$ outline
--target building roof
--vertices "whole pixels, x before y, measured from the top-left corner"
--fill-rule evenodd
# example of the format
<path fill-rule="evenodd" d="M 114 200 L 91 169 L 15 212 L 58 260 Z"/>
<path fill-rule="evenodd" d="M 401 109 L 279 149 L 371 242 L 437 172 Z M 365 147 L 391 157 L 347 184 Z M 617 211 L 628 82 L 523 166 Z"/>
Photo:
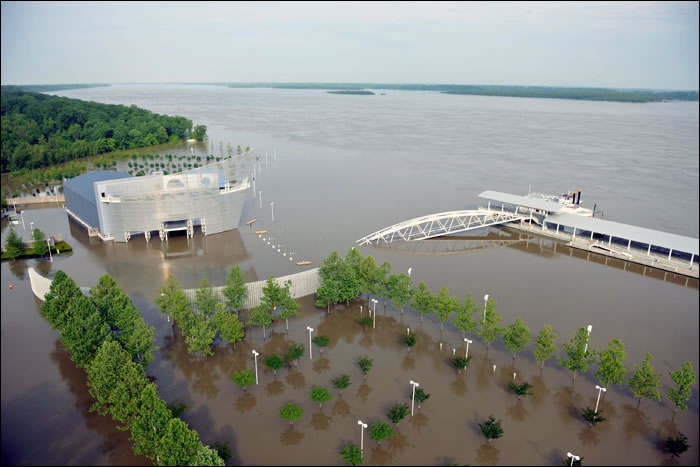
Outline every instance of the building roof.
<path fill-rule="evenodd" d="M 494 201 L 546 211 L 555 213 L 561 211 L 564 207 L 562 204 L 549 200 L 541 198 L 532 198 L 494 191 L 488 190 L 477 195 L 481 198 Z"/>
<path fill-rule="evenodd" d="M 64 182 L 64 188 L 68 188 L 85 198 L 94 200 L 95 196 L 94 189 L 94 183 L 100 181 L 127 178 L 132 178 L 132 176 L 126 173 L 117 171 L 93 171 L 75 177 Z"/>
<path fill-rule="evenodd" d="M 590 218 L 573 214 L 557 214 L 546 217 L 546 221 L 552 223 L 573 227 L 579 229 L 643 243 L 697 255 L 699 254 L 699 240 L 692 238 L 669 233 L 615 222 L 597 218 Z"/>

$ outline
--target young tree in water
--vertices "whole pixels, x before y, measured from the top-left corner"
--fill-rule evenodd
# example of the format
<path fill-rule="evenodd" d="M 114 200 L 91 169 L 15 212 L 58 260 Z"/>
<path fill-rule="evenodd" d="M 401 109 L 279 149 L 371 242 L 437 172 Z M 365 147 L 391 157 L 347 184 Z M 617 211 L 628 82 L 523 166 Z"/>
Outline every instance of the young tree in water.
<path fill-rule="evenodd" d="M 270 275 L 262 289 L 263 295 L 261 298 L 261 306 L 265 306 L 272 313 L 276 308 L 282 304 L 283 296 L 282 288 L 278 284 L 273 275 Z"/>
<path fill-rule="evenodd" d="M 20 236 L 15 233 L 14 229 L 11 228 L 5 243 L 6 251 L 7 256 L 14 260 L 17 257 L 23 254 L 25 250 L 25 246 L 23 241 Z"/>
<path fill-rule="evenodd" d="M 198 353 L 205 357 L 213 354 L 211 347 L 217 330 L 211 325 L 210 320 L 201 315 L 195 315 L 194 323 L 185 335 L 185 340 L 188 346 L 188 353 Z"/>
<path fill-rule="evenodd" d="M 435 301 L 435 313 L 440 322 L 440 329 L 442 333 L 444 323 L 448 321 L 452 312 L 456 309 L 458 301 L 455 297 L 450 296 L 448 288 L 444 285 L 440 290 Z"/>
<path fill-rule="evenodd" d="M 513 353 L 513 360 L 515 360 L 516 352 L 524 351 L 531 338 L 530 331 L 519 317 L 516 319 L 515 323 L 505 326 L 502 333 L 505 348 Z"/>
<path fill-rule="evenodd" d="M 169 275 L 167 280 L 158 291 L 159 292 L 155 299 L 155 302 L 159 309 L 160 313 L 165 315 L 176 321 L 184 333 L 188 328 L 187 324 L 190 320 L 190 316 L 192 315 L 191 308 L 189 301 L 183 292 L 180 286 L 172 275 Z"/>
<path fill-rule="evenodd" d="M 312 342 L 319 347 L 319 350 L 322 355 L 322 353 L 324 348 L 328 346 L 330 342 L 330 338 L 328 336 L 324 335 L 318 335 L 314 337 L 313 336 Z"/>
<path fill-rule="evenodd" d="M 217 331 L 220 332 L 221 336 L 224 341 L 231 342 L 234 344 L 234 349 L 237 342 L 243 340 L 245 333 L 243 323 L 239 320 L 237 315 L 229 312 L 225 312 L 222 308 L 218 308 L 215 314 L 214 319 Z"/>
<path fill-rule="evenodd" d="M 576 459 L 571 459 L 567 456 L 562 462 L 562 465 L 567 466 L 583 466 L 582 462 L 584 458 L 583 456 L 577 456 L 580 458 Z"/>
<path fill-rule="evenodd" d="M 501 420 L 496 421 L 491 414 L 484 423 L 480 423 L 479 426 L 482 433 L 487 439 L 488 443 L 493 439 L 497 439 L 503 436 L 503 430 L 501 426 Z"/>
<path fill-rule="evenodd" d="M 690 446 L 688 444 L 688 439 L 683 433 L 679 433 L 678 437 L 668 437 L 664 444 L 665 449 L 674 457 L 680 457 L 680 455 L 687 451 Z"/>
<path fill-rule="evenodd" d="M 287 361 L 291 362 L 296 366 L 298 361 L 304 354 L 305 347 L 304 344 L 298 343 L 290 343 L 288 350 L 284 357 Z"/>
<path fill-rule="evenodd" d="M 658 389 L 661 385 L 660 378 L 660 374 L 654 372 L 651 362 L 652 356 L 648 351 L 644 360 L 641 365 L 634 365 L 635 371 L 633 375 L 628 381 L 628 385 L 634 396 L 638 401 L 638 408 L 643 397 L 660 401 L 661 397 Z"/>
<path fill-rule="evenodd" d="M 343 460 L 349 465 L 355 466 L 363 464 L 363 455 L 361 449 L 357 445 L 351 444 L 344 444 L 340 451 L 340 454 Z"/>
<path fill-rule="evenodd" d="M 217 305 L 219 304 L 218 299 L 211 286 L 205 278 L 199 287 L 195 289 L 195 297 L 193 305 L 194 305 L 195 313 L 208 319 L 214 316 L 217 309 Z"/>
<path fill-rule="evenodd" d="M 674 410 L 674 414 L 680 406 L 682 410 L 686 410 L 689 408 L 684 403 L 689 400 L 692 394 L 691 386 L 696 383 L 696 375 L 693 369 L 691 362 L 688 361 L 683 364 L 679 370 L 670 372 L 670 375 L 676 387 L 669 388 L 667 396 L 675 405 Z"/>
<path fill-rule="evenodd" d="M 309 395 L 312 401 L 319 404 L 319 408 L 321 408 L 323 403 L 333 399 L 333 397 L 328 389 L 324 387 L 320 386 L 315 386 L 315 385 L 311 387 L 311 391 Z"/>
<path fill-rule="evenodd" d="M 410 332 L 408 333 L 403 335 L 403 342 L 406 344 L 409 351 L 411 347 L 415 346 L 417 341 L 417 337 L 416 333 Z"/>
<path fill-rule="evenodd" d="M 317 289 L 316 294 L 317 299 L 316 306 L 321 307 L 325 305 L 327 306 L 327 313 L 330 313 L 330 305 L 338 303 L 340 300 L 340 281 L 329 279 L 324 281 L 323 285 Z"/>
<path fill-rule="evenodd" d="M 457 304 L 455 317 L 453 321 L 454 326 L 462 333 L 462 338 L 465 338 L 467 332 L 471 333 L 475 328 L 477 324 L 473 319 L 474 313 L 478 312 L 478 308 L 470 293 L 467 293 L 464 299 L 464 301 Z"/>
<path fill-rule="evenodd" d="M 400 309 L 401 314 L 403 314 L 403 308 L 410 300 L 413 294 L 412 282 L 409 276 L 405 273 L 398 274 L 392 274 L 387 281 L 387 287 L 392 306 Z"/>
<path fill-rule="evenodd" d="M 288 318 L 296 316 L 298 312 L 299 304 L 291 295 L 290 288 L 291 290 L 291 281 L 287 280 L 285 286 L 285 287 L 280 290 L 280 304 L 282 309 L 279 315 L 280 317 L 285 319 L 287 332 L 289 329 L 288 322 Z"/>
<path fill-rule="evenodd" d="M 365 356 L 358 360 L 358 364 L 360 367 L 364 377 L 370 371 L 373 363 L 373 359 L 369 359 L 367 355 L 365 355 Z"/>
<path fill-rule="evenodd" d="M 415 402 L 417 403 L 418 408 L 421 408 L 421 404 L 430 398 L 430 394 L 426 393 L 423 388 L 419 387 L 415 389 L 415 394 L 412 396 L 415 398 Z"/>
<path fill-rule="evenodd" d="M 570 344 L 563 343 L 563 347 L 567 357 L 559 359 L 560 364 L 573 372 L 573 381 L 577 372 L 584 372 L 588 371 L 589 367 L 595 360 L 595 350 L 591 348 L 587 349 L 586 347 L 589 342 L 589 336 L 586 328 L 580 327 L 572 339 Z"/>
<path fill-rule="evenodd" d="M 369 303 L 370 295 L 379 293 L 381 284 L 383 280 L 384 272 L 387 269 L 378 267 L 373 257 L 368 255 L 369 256 L 364 257 L 359 267 L 359 271 L 358 280 L 360 284 L 360 290 L 367 294 L 367 307 L 369 310 Z"/>
<path fill-rule="evenodd" d="M 509 385 L 510 389 L 512 389 L 517 396 L 519 400 L 523 397 L 533 395 L 532 386 L 528 382 L 524 382 L 520 384 L 510 383 Z"/>
<path fill-rule="evenodd" d="M 371 426 L 369 431 L 369 435 L 371 439 L 375 440 L 379 444 L 386 439 L 395 434 L 394 429 L 389 425 L 385 423 L 379 422 L 374 422 Z"/>
<path fill-rule="evenodd" d="M 239 266 L 237 265 L 231 267 L 228 273 L 225 286 L 222 292 L 225 298 L 225 307 L 228 312 L 236 311 L 236 314 L 243 306 L 247 296 L 247 288 L 244 281 L 244 276 Z"/>
<path fill-rule="evenodd" d="M 482 339 L 486 345 L 488 349 L 491 342 L 495 341 L 498 337 L 500 330 L 498 326 L 502 319 L 501 315 L 495 311 L 495 300 L 489 299 L 485 308 L 485 318 L 482 318 L 480 330 L 476 334 L 476 336 Z"/>
<path fill-rule="evenodd" d="M 419 313 L 421 324 L 423 321 L 423 316 L 433 314 L 436 299 L 433 293 L 429 290 L 424 282 L 420 281 L 417 287 L 414 289 L 412 299 L 411 305 Z"/>
<path fill-rule="evenodd" d="M 599 356 L 599 367 L 595 374 L 595 376 L 602 385 L 606 386 L 610 384 L 622 384 L 627 373 L 624 363 L 626 356 L 624 345 L 620 339 L 613 338 L 609 341 L 607 349 L 600 351 Z"/>
<path fill-rule="evenodd" d="M 534 357 L 538 364 L 543 368 L 545 362 L 553 356 L 557 350 L 555 343 L 558 334 L 553 333 L 550 325 L 545 325 L 536 338 L 535 343 Z"/>
<path fill-rule="evenodd" d="M 284 361 L 277 353 L 273 353 L 273 354 L 264 359 L 264 363 L 269 369 L 273 370 L 273 373 L 276 377 L 276 372 L 284 366 Z"/>
<path fill-rule="evenodd" d="M 292 424 L 303 415 L 303 409 L 299 406 L 293 403 L 294 402 L 289 402 L 283 406 L 280 410 L 280 418 L 285 419 L 290 421 L 290 425 Z"/>
<path fill-rule="evenodd" d="M 33 245 L 33 249 L 34 253 L 40 256 L 45 256 L 48 252 L 48 246 L 46 236 L 40 229 L 34 228 L 32 232 Z"/>
<path fill-rule="evenodd" d="M 349 376 L 345 374 L 333 379 L 332 382 L 333 387 L 339 390 L 340 395 L 342 396 L 342 391 L 351 385 L 350 378 Z"/>
<path fill-rule="evenodd" d="M 245 369 L 234 372 L 231 376 L 232 381 L 240 387 L 245 391 L 247 390 L 247 387 L 254 383 L 255 379 L 254 372 L 252 369 Z"/>
<path fill-rule="evenodd" d="M 398 427 L 400 421 L 408 415 L 409 411 L 408 404 L 405 403 L 401 404 L 395 404 L 389 409 L 387 413 L 387 417 Z"/>
<path fill-rule="evenodd" d="M 589 424 L 589 428 L 597 424 L 606 420 L 606 418 L 601 415 L 602 409 L 597 412 L 587 406 L 582 410 L 583 419 Z"/>
<path fill-rule="evenodd" d="M 257 307 L 253 308 L 250 312 L 248 324 L 262 326 L 264 338 L 265 338 L 265 328 L 271 324 L 273 320 L 273 317 L 271 311 L 265 304 L 262 304 Z"/>

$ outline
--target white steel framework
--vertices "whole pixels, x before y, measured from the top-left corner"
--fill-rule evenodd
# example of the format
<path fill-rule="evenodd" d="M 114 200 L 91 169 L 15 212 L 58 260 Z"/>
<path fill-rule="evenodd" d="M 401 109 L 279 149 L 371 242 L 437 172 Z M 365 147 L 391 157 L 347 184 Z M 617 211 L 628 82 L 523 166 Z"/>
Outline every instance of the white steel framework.
<path fill-rule="evenodd" d="M 524 216 L 506 211 L 498 211 L 483 209 L 472 210 L 454 211 L 434 214 L 405 221 L 386 228 L 364 237 L 355 242 L 361 245 L 365 245 L 382 242 L 389 243 L 400 240 L 409 241 L 419 240 L 463 232 L 475 229 L 518 221 L 526 218 Z"/>

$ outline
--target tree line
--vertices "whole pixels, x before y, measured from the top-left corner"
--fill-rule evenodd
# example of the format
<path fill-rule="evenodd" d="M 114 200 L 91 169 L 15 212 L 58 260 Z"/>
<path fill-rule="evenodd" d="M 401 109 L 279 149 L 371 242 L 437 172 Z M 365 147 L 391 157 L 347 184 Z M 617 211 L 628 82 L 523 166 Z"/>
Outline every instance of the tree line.
<path fill-rule="evenodd" d="M 3 91 L 0 105 L 2 140 L 0 160 L 3 172 L 44 167 L 78 158 L 100 154 L 112 151 L 179 141 L 189 137 L 202 140 L 206 134 L 206 126 L 198 125 L 193 129 L 191 120 L 178 116 L 161 115 L 133 106 L 104 104 L 24 91 Z"/>
<path fill-rule="evenodd" d="M 190 429 L 186 423 L 177 418 L 158 394 L 156 385 L 147 378 L 145 370 L 157 349 L 154 345 L 154 329 L 146 324 L 128 297 L 110 276 L 105 273 L 90 291 L 90 296 L 84 296 L 75 282 L 62 271 L 57 271 L 41 309 L 41 314 L 60 334 L 61 341 L 78 367 L 86 369 L 90 395 L 96 400 L 90 410 L 111 415 L 114 420 L 124 425 L 123 429 L 130 431 L 133 451 L 139 455 L 143 454 L 158 465 L 225 465 L 216 449 L 202 444 L 196 431 Z"/>
<path fill-rule="evenodd" d="M 340 257 L 334 250 L 324 261 L 319 270 L 322 282 L 317 292 L 317 306 L 324 307 L 330 312 L 330 306 L 352 300 L 366 293 L 368 310 L 370 294 L 377 295 L 402 312 L 409 303 L 419 314 L 422 322 L 424 316 L 434 316 L 438 319 L 442 333 L 444 323 L 449 322 L 465 337 L 468 333 L 480 338 L 487 347 L 502 338 L 503 346 L 516 357 L 516 353 L 524 351 L 533 339 L 529 329 L 518 316 L 512 324 L 500 326 L 503 318 L 496 310 L 496 302 L 492 297 L 480 308 L 468 292 L 462 300 L 451 295 L 445 285 L 435 295 L 422 280 L 415 288 L 410 277 L 406 273 L 391 274 L 391 265 L 385 262 L 379 267 L 371 256 L 364 256 L 353 246 L 344 257 Z M 562 353 L 558 356 L 557 336 L 549 325 L 544 325 L 534 340 L 534 358 L 541 367 L 553 357 L 557 357 L 560 365 L 572 372 L 572 380 L 580 373 L 586 373 L 594 364 L 598 367 L 593 376 L 603 385 L 623 384 L 627 375 L 625 346 L 620 339 L 614 338 L 609 341 L 607 348 L 598 350 L 589 346 L 590 337 L 586 327 L 579 328 L 571 340 L 562 344 Z M 660 401 L 661 375 L 655 372 L 651 364 L 652 356 L 648 352 L 642 363 L 636 366 L 631 377 L 626 380 L 627 386 L 639 403 L 645 398 Z M 690 362 L 685 362 L 679 370 L 669 373 L 675 385 L 668 390 L 666 396 L 675 404 L 675 408 L 687 409 L 686 403 L 691 397 L 691 386 L 695 384 L 696 375 Z M 456 367 L 466 367 L 468 361 L 461 357 Z M 410 335 L 403 340 L 411 340 L 413 346 L 415 342 Z"/>

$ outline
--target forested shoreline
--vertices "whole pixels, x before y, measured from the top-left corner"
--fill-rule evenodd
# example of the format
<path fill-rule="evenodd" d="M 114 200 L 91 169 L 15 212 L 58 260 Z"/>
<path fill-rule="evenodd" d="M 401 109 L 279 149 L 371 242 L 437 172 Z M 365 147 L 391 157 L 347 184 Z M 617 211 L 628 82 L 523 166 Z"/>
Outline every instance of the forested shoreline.
<path fill-rule="evenodd" d="M 206 135 L 206 127 L 199 125 L 193 128 L 191 120 L 181 116 L 160 115 L 134 106 L 104 104 L 24 91 L 7 91 L 3 89 L 1 108 L 2 146 L 1 155 L 2 172 L 34 169 L 93 155 L 119 150 L 177 142 L 190 137 L 200 140 Z"/>

